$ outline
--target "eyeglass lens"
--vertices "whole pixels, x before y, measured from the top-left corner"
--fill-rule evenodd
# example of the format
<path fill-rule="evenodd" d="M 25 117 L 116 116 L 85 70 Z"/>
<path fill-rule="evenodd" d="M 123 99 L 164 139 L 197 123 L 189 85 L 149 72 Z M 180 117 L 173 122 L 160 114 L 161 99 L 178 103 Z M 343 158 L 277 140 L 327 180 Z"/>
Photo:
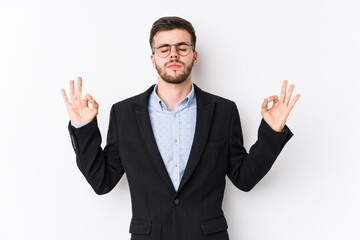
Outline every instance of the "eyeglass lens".
<path fill-rule="evenodd" d="M 189 54 L 191 50 L 191 46 L 189 44 L 185 43 L 180 43 L 173 46 L 177 47 L 176 48 L 178 54 L 182 56 L 185 56 Z M 156 48 L 156 52 L 159 57 L 166 57 L 170 54 L 172 45 L 165 44 L 165 45 L 160 46 Z"/>

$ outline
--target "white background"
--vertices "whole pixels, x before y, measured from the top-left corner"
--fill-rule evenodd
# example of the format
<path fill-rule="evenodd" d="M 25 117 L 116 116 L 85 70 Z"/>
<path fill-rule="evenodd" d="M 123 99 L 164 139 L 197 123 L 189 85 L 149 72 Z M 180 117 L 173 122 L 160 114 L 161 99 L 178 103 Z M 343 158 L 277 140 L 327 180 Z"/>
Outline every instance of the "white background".
<path fill-rule="evenodd" d="M 237 189 L 227 180 L 223 209 L 228 220 L 230 240 L 360 239 L 359 225 L 360 221 L 359 102 L 360 30 L 360 2 L 356 0 L 248 1 L 74 1 L 0 1 L 0 106 L 1 110 L 0 159 L 0 239 L 9 240 L 16 239 L 57 240 L 130 239 L 129 226 L 131 215 L 130 195 L 125 175 L 113 191 L 103 196 L 96 195 L 78 170 L 67 127 L 69 119 L 60 91 L 61 87 L 68 91 L 69 80 L 81 75 L 84 83 L 84 93 L 91 93 L 100 104 L 99 127 L 105 140 L 110 108 L 113 103 L 144 91 L 156 81 L 156 72 L 151 66 L 148 38 L 152 23 L 160 17 L 176 15 L 189 20 L 195 27 L 198 39 L 197 46 L 199 61 L 193 72 L 193 81 L 202 89 L 235 101 L 240 113 L 245 143 L 247 149 L 256 141 L 258 128 L 261 118 L 260 107 L 264 98 L 280 93 L 282 81 L 286 79 L 295 84 L 295 92 L 302 94 L 288 120 L 288 125 L 295 135 L 287 144 L 268 174 L 250 193 L 244 193 Z"/>

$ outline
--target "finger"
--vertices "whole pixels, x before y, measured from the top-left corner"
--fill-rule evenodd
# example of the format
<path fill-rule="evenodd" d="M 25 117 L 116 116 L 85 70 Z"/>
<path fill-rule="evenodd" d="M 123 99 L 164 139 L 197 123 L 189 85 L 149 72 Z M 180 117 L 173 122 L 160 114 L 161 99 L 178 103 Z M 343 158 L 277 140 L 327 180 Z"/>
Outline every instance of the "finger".
<path fill-rule="evenodd" d="M 270 96 L 268 99 L 268 102 L 274 101 L 273 104 L 277 103 L 278 102 L 279 102 L 278 96 L 276 95 L 272 95 L 274 96 Z"/>
<path fill-rule="evenodd" d="M 71 105 L 71 104 L 66 94 L 66 91 L 63 89 L 61 89 L 61 91 L 64 101 L 67 106 L 70 105 Z"/>
<path fill-rule="evenodd" d="M 76 99 L 80 101 L 82 98 L 82 78 L 79 76 L 77 79 L 77 84 L 76 95 Z"/>
<path fill-rule="evenodd" d="M 96 116 L 98 113 L 99 104 L 95 101 L 96 100 L 92 98 L 92 99 L 89 100 L 89 101 L 92 106 L 92 108 L 90 109 Z"/>
<path fill-rule="evenodd" d="M 290 112 L 291 110 L 294 106 L 296 102 L 297 102 L 300 97 L 300 94 L 297 94 L 294 99 L 293 99 L 289 105 L 290 109 Z"/>
<path fill-rule="evenodd" d="M 282 88 L 280 96 L 280 102 L 284 102 L 285 97 L 286 95 L 287 81 L 288 80 L 284 80 L 282 86 Z"/>
<path fill-rule="evenodd" d="M 268 100 L 266 99 L 265 98 L 261 106 L 261 112 L 262 114 L 268 111 L 267 107 L 268 109 Z"/>
<path fill-rule="evenodd" d="M 294 84 L 291 84 L 286 95 L 284 103 L 287 105 L 289 104 L 293 90 L 294 90 Z"/>
<path fill-rule="evenodd" d="M 99 106 L 99 104 L 94 100 L 96 99 L 92 99 L 91 102 L 91 103 L 93 106 L 93 108 L 96 112 L 97 114 Z"/>
<path fill-rule="evenodd" d="M 71 102 L 75 104 L 76 100 L 74 89 L 74 81 L 72 80 L 70 80 L 70 96 Z"/>
<path fill-rule="evenodd" d="M 86 94 L 83 99 L 82 101 L 82 105 L 85 107 L 88 107 L 88 103 L 92 98 L 93 97 L 89 94 Z"/>

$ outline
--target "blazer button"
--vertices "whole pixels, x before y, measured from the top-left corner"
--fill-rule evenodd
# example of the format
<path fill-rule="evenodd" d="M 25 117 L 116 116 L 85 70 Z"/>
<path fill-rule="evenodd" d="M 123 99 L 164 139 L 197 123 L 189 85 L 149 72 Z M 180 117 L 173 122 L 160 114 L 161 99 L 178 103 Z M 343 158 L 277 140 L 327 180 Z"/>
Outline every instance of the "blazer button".
<path fill-rule="evenodd" d="M 179 200 L 177 199 L 175 199 L 174 202 L 174 204 L 177 204 L 175 205 L 179 204 Z"/>

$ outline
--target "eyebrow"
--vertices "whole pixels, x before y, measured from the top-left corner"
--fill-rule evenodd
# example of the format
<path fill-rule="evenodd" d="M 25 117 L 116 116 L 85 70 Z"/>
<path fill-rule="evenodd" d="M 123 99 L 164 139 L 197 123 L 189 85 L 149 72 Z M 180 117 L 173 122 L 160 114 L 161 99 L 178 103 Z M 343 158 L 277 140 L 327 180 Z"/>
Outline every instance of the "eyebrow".
<path fill-rule="evenodd" d="M 163 44 L 159 44 L 156 48 L 167 46 L 171 45 L 167 43 L 161 43 Z M 178 45 L 185 44 L 190 44 L 191 46 L 191 43 L 187 42 L 186 42 L 182 41 L 184 42 L 179 42 L 174 45 Z"/>
<path fill-rule="evenodd" d="M 167 44 L 163 43 L 165 44 L 161 44 L 155 47 L 158 48 L 168 46 L 171 44 Z"/>

